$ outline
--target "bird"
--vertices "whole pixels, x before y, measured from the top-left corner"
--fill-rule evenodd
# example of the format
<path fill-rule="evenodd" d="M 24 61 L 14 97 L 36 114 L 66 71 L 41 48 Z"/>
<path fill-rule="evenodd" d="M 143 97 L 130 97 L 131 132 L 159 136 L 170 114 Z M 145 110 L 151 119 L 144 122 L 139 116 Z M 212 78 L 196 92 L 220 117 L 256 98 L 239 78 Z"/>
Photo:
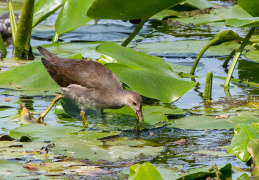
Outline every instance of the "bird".
<path fill-rule="evenodd" d="M 90 108 L 107 109 L 117 109 L 122 107 L 128 105 L 134 110 L 137 116 L 137 124 L 140 120 L 144 122 L 144 117 L 142 111 L 142 98 L 139 93 L 128 89 L 123 89 L 122 85 L 116 75 L 102 64 L 95 61 L 84 59 L 70 59 L 58 57 L 58 56 L 44 48 L 40 46 L 36 47 L 43 56 L 41 59 L 42 63 L 49 74 L 53 79 L 60 87 L 64 94 L 58 94 L 54 99 L 50 105 L 38 116 L 35 122 L 42 123 L 44 118 L 57 101 L 65 97 L 71 100 L 81 109 L 80 116 L 82 120 L 85 127 L 87 127 L 88 123 L 85 116 L 85 110 Z"/>

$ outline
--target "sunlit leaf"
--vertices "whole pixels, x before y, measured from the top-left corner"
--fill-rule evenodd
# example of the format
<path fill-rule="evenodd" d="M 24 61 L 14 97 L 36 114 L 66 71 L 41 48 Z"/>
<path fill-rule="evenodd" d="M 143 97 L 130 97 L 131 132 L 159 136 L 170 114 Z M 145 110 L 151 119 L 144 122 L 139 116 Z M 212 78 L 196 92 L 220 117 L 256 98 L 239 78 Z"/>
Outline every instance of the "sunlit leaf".
<path fill-rule="evenodd" d="M 150 1 L 140 0 L 133 0 L 129 1 L 125 0 L 115 0 L 111 1 L 107 0 L 95 0 L 89 9 L 87 13 L 88 16 L 94 19 L 119 19 L 123 20 L 130 19 L 147 19 L 153 15 L 167 8 L 178 4 L 184 0 L 154 0 Z"/>
<path fill-rule="evenodd" d="M 130 166 L 129 171 L 130 171 L 129 178 L 127 179 L 132 180 L 140 180 L 144 179 L 157 180 L 163 180 L 163 179 L 160 173 L 154 165 L 148 162 L 146 162 L 142 164 L 138 164 Z"/>
<path fill-rule="evenodd" d="M 104 65 L 115 73 L 118 78 L 132 89 L 145 96 L 153 98 L 158 99 L 164 102 L 171 102 L 176 100 L 188 91 L 195 86 L 196 83 L 183 80 L 175 73 L 172 70 L 170 66 L 159 57 L 154 57 L 143 54 L 136 51 L 132 49 L 123 47 L 118 45 L 114 43 L 105 43 L 97 47 L 97 52 L 104 54 L 113 58 L 120 63 L 108 63 Z"/>
<path fill-rule="evenodd" d="M 257 123 L 253 123 L 255 124 L 239 124 L 235 126 L 235 134 L 228 149 L 228 153 L 235 154 L 241 161 L 245 162 L 249 160 L 251 156 L 250 155 L 247 149 L 247 146 L 250 140 L 253 139 L 259 139 L 259 124 Z"/>
<path fill-rule="evenodd" d="M 88 10 L 88 9 L 94 0 L 79 0 L 75 1 L 67 0 L 63 6 L 63 7 L 57 19 L 55 24 L 56 32 L 60 35 L 75 29 L 83 25 L 92 20 L 92 19 L 87 16 L 86 14 Z"/>

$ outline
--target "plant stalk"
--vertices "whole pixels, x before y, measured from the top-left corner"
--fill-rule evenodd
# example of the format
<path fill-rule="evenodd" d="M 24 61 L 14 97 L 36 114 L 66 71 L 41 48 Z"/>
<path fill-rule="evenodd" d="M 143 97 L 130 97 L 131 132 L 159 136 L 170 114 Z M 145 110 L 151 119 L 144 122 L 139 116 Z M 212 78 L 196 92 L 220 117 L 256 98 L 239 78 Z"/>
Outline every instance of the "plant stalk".
<path fill-rule="evenodd" d="M 146 19 L 141 19 L 141 20 L 137 27 L 136 28 L 130 35 L 121 45 L 125 47 L 131 42 L 133 38 L 137 35 L 144 25 L 144 24 L 146 21 Z"/>
<path fill-rule="evenodd" d="M 225 68 L 227 67 L 228 63 L 233 56 L 236 52 L 236 49 L 234 49 L 229 55 L 224 62 L 222 66 Z"/>
<path fill-rule="evenodd" d="M 33 55 L 31 52 L 30 42 L 32 25 L 33 16 L 34 6 L 34 0 L 25 0 L 24 6 L 22 10 L 21 17 L 18 26 L 15 38 L 14 47 L 15 51 L 14 54 L 18 57 L 28 59 L 33 59 Z"/>
<path fill-rule="evenodd" d="M 226 79 L 225 78 L 224 88 L 228 88 L 229 87 L 229 83 L 233 73 L 235 67 L 238 59 L 242 53 L 243 50 L 246 45 L 247 44 L 255 29 L 255 27 L 252 27 L 242 43 L 236 53 L 235 57 L 234 57 L 231 65 L 228 72 Z"/>
<path fill-rule="evenodd" d="M 204 95 L 203 99 L 206 100 L 211 100 L 212 93 L 211 95 L 212 89 L 212 84 L 213 74 L 212 72 L 208 72 L 206 77 L 206 81 L 205 86 Z"/>
<path fill-rule="evenodd" d="M 203 48 L 198 55 L 195 60 L 193 64 L 192 68 L 190 72 L 191 75 L 194 75 L 194 73 L 199 61 L 202 56 L 210 46 L 214 43 L 213 40 L 211 41 L 204 47 Z"/>

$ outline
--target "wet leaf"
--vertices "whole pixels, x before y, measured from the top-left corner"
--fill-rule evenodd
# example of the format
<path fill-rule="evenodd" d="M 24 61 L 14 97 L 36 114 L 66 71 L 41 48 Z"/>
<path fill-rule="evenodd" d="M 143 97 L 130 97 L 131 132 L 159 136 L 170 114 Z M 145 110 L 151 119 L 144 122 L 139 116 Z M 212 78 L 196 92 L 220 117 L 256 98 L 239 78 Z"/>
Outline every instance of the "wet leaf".
<path fill-rule="evenodd" d="M 10 135 L 15 138 L 19 138 L 22 136 L 29 136 L 32 141 L 50 141 L 57 137 L 65 137 L 67 134 L 75 132 L 81 129 L 79 128 L 68 126 L 52 126 L 48 125 L 32 124 L 26 124 L 28 125 L 23 125 L 10 131 Z"/>
<path fill-rule="evenodd" d="M 97 59 L 99 58 L 101 54 L 96 52 L 95 53 L 96 46 L 97 46 L 102 43 L 100 42 L 89 42 L 85 43 L 59 43 L 40 45 L 55 54 L 65 54 L 63 53 L 69 54 L 73 54 L 78 53 L 82 54 L 83 57 L 88 58 Z M 34 49 L 33 47 L 34 52 L 38 52 L 38 51 L 35 46 Z M 39 54 L 40 56 L 40 53 Z"/>
<path fill-rule="evenodd" d="M 122 20 L 133 19 L 147 19 L 153 15 L 167 8 L 178 4 L 184 0 L 158 0 L 148 1 L 148 2 L 144 0 L 133 0 L 129 1 L 123 0 L 124 1 L 119 0 L 115 0 L 111 1 L 107 0 L 95 0 L 89 9 L 87 13 L 88 16 L 94 19 L 118 19 Z"/>
<path fill-rule="evenodd" d="M 199 130 L 206 129 L 229 129 L 234 128 L 236 124 L 241 123 L 245 123 L 247 124 L 259 122 L 259 118 L 250 113 L 239 113 L 241 114 L 231 116 L 227 119 L 217 119 L 216 117 L 210 116 L 189 116 L 178 119 L 174 121 L 173 126 L 173 127 L 177 128 L 186 129 L 195 129 Z"/>
<path fill-rule="evenodd" d="M 10 89 L 19 90 L 20 94 L 26 94 L 35 93 L 39 95 L 46 94 L 55 94 L 55 92 L 59 90 L 59 87 L 49 75 L 45 69 L 41 61 L 36 61 L 17 67 L 13 68 L 0 74 L 0 87 L 2 88 L 6 88 Z M 17 89 L 17 86 L 19 86 L 19 89 Z"/>
<path fill-rule="evenodd" d="M 195 56 L 196 58 L 196 54 L 201 51 L 203 47 L 207 45 L 210 41 L 206 40 L 196 40 L 194 41 L 188 40 L 186 41 L 177 41 L 175 42 L 165 41 L 157 43 L 147 43 L 137 44 L 136 48 L 141 50 L 141 52 L 148 54 L 150 54 L 160 56 L 165 56 L 190 57 Z M 233 50 L 238 48 L 241 45 L 234 41 L 230 41 L 222 44 L 213 46 L 208 49 L 205 53 L 205 55 L 212 56 L 220 56 L 229 55 Z M 249 45 L 246 49 L 252 49 Z"/>
<path fill-rule="evenodd" d="M 52 151 L 60 154 L 77 158 L 90 159 L 88 160 L 94 161 L 101 160 L 116 161 L 120 159 L 131 159 L 141 154 L 148 155 L 154 155 L 158 152 L 162 151 L 163 147 L 156 143 L 150 141 L 140 140 L 132 140 L 129 138 L 114 138 L 113 137 L 111 141 L 107 140 L 100 140 L 100 138 L 104 138 L 108 136 L 113 136 L 119 134 L 118 132 L 109 133 L 95 132 L 82 132 L 81 134 L 64 137 L 55 139 L 53 142 L 57 146 L 54 148 L 52 148 Z"/>
<path fill-rule="evenodd" d="M 28 170 L 24 169 L 22 165 L 22 163 L 17 162 L 13 162 L 5 160 L 0 160 L 0 178 L 3 179 L 14 179 L 18 178 L 17 179 L 21 177 L 22 176 L 27 176 L 28 172 Z"/>
<path fill-rule="evenodd" d="M 252 16 L 239 6 L 237 5 L 236 5 L 232 7 L 223 7 L 215 9 L 212 10 L 214 11 L 210 11 L 210 14 L 207 14 L 190 17 L 176 18 L 171 18 L 172 20 L 179 21 L 183 23 L 192 23 L 196 25 L 205 24 L 218 21 L 223 21 L 232 18 L 252 18 L 250 17 Z"/>
<path fill-rule="evenodd" d="M 130 166 L 129 171 L 130 171 L 129 178 L 127 179 L 132 180 L 140 180 L 144 179 L 157 180 L 163 180 L 163 179 L 160 173 L 154 165 L 148 162 L 146 162 L 142 164 L 138 164 Z"/>
<path fill-rule="evenodd" d="M 259 50 L 251 50 L 245 53 L 246 58 L 252 61 L 259 63 L 259 57 L 258 59 L 259 55 Z"/>
<path fill-rule="evenodd" d="M 253 17 L 249 18 L 238 18 L 228 19 L 225 21 L 225 25 L 230 26 L 232 26 L 236 28 L 239 27 L 258 27 L 259 25 L 259 17 Z"/>
<path fill-rule="evenodd" d="M 143 54 L 136 51 L 132 49 L 120 46 L 114 43 L 104 43 L 97 47 L 97 51 L 113 58 L 120 63 L 108 63 L 104 65 L 115 73 L 119 80 L 127 84 L 130 88 L 144 96 L 154 98 L 168 103 L 176 100 L 188 91 L 195 86 L 196 83 L 184 80 L 180 78 L 177 74 L 173 72 L 170 66 L 159 57 L 154 57 Z"/>
<path fill-rule="evenodd" d="M 228 153 L 231 153 L 236 155 L 241 161 L 245 162 L 249 160 L 250 159 L 250 155 L 248 151 L 247 150 L 247 146 L 249 142 L 253 139 L 259 139 L 259 125 L 258 123 L 254 123 L 252 124 L 237 124 L 235 127 L 235 134 L 228 149 Z"/>
<path fill-rule="evenodd" d="M 254 176 L 258 176 L 259 174 L 259 139 L 251 139 L 247 145 L 247 149 L 251 157 L 253 162 L 253 166 L 252 168 L 253 170 L 252 175 Z M 259 135 L 259 132 L 258 133 Z"/>

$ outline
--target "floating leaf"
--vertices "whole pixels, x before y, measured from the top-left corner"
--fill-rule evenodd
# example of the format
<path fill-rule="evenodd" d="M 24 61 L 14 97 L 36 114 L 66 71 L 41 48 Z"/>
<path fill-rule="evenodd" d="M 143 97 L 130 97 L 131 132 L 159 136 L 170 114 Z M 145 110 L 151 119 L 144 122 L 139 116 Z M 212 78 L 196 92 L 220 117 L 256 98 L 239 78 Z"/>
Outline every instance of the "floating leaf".
<path fill-rule="evenodd" d="M 41 61 L 36 61 L 17 67 L 13 68 L 0 74 L 0 87 L 3 88 L 13 89 L 18 90 L 20 94 L 35 94 L 39 95 L 44 94 L 51 94 L 51 95 L 55 94 L 55 92 L 59 90 L 59 87 L 49 75 L 47 71 L 45 69 Z"/>
<path fill-rule="evenodd" d="M 109 136 L 113 136 L 118 134 L 118 132 L 109 133 L 93 132 L 82 132 L 82 133 L 65 137 L 55 139 L 53 142 L 57 146 L 54 148 L 52 148 L 52 151 L 63 155 L 70 156 L 75 158 L 79 158 L 88 159 L 92 161 L 103 160 L 116 161 L 120 159 L 131 159 L 138 155 L 142 154 L 147 155 L 154 155 L 158 152 L 162 151 L 163 147 L 156 143 L 150 141 L 140 140 L 130 140 L 130 138 L 113 138 L 112 141 L 106 140 L 97 140 Z"/>
<path fill-rule="evenodd" d="M 210 116 L 189 116 L 178 119 L 174 121 L 173 127 L 177 128 L 186 129 L 195 129 L 199 130 L 206 129 L 229 129 L 234 128 L 237 123 L 246 123 L 246 124 L 259 122 L 259 118 L 250 113 L 241 113 L 237 116 L 230 116 L 230 118 L 226 119 L 217 119 L 216 117 Z"/>
<path fill-rule="evenodd" d="M 160 173 L 154 165 L 148 162 L 144 162 L 146 163 L 140 164 L 142 165 L 138 164 L 130 166 L 129 171 L 130 171 L 129 178 L 127 179 L 132 180 L 140 180 L 144 179 L 157 180 L 163 180 L 163 179 Z"/>
<path fill-rule="evenodd" d="M 81 129 L 79 128 L 68 126 L 64 127 L 60 126 L 52 126 L 46 125 L 34 124 L 30 123 L 32 124 L 23 125 L 10 131 L 10 135 L 15 138 L 19 138 L 22 136 L 28 136 L 30 137 L 32 141 L 50 141 L 58 137 L 65 137 L 68 133 L 72 133 Z"/>
<path fill-rule="evenodd" d="M 241 161 L 246 162 L 250 159 L 250 155 L 248 151 L 247 150 L 247 146 L 251 139 L 259 139 L 259 124 L 257 123 L 253 123 L 255 124 L 237 124 L 235 127 L 235 131 L 236 133 L 233 138 L 229 147 L 228 148 L 228 153 L 231 153 L 236 155 Z"/>

